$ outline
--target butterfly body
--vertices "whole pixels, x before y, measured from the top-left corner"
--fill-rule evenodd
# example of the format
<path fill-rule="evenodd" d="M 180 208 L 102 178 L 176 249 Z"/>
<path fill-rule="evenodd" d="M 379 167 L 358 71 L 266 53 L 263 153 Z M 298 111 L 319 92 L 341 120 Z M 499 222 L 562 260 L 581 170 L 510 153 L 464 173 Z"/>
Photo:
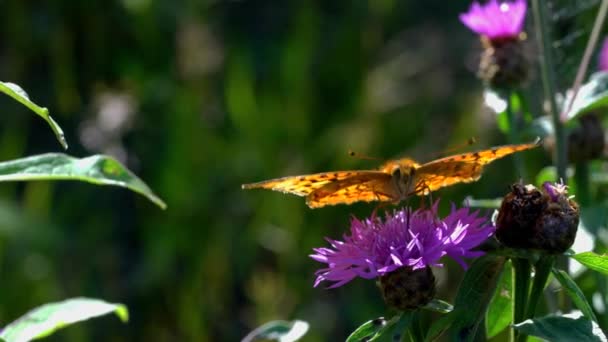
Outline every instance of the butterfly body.
<path fill-rule="evenodd" d="M 528 144 L 506 145 L 480 151 L 460 154 L 442 158 L 423 164 L 419 164 L 412 160 L 407 158 L 389 161 L 380 166 L 378 170 L 360 170 L 327 172 L 297 176 L 290 176 L 242 185 L 243 189 L 263 188 L 306 197 L 306 204 L 313 209 L 328 205 L 347 204 L 362 201 L 368 202 L 375 201 L 397 203 L 414 195 L 425 195 L 444 187 L 459 183 L 468 183 L 478 180 L 481 176 L 484 166 L 507 155 L 539 146 L 539 140 Z"/>

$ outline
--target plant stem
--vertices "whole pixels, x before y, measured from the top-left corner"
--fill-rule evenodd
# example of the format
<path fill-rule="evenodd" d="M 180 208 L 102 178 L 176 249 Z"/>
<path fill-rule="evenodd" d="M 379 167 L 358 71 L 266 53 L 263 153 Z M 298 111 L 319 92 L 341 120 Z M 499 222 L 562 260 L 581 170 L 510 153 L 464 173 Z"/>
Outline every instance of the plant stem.
<path fill-rule="evenodd" d="M 578 69 L 573 86 L 571 87 L 572 91 L 572 95 L 568 104 L 564 111 L 561 114 L 561 119 L 564 123 L 569 119 L 568 115 L 575 101 L 581 86 L 582 82 L 587 70 L 592 54 L 596 47 L 600 32 L 608 11 L 608 0 L 603 0 L 598 11 L 591 34 L 587 43 L 584 54 Z"/>
<path fill-rule="evenodd" d="M 539 49 L 540 66 L 545 100 L 548 101 L 550 113 L 554 127 L 555 137 L 555 147 L 553 160 L 557 170 L 557 181 L 561 180 L 567 185 L 566 169 L 567 167 L 567 142 L 565 130 L 558 111 L 556 101 L 556 94 L 555 69 L 552 56 L 551 43 L 548 31 L 547 12 L 546 1 L 536 0 L 532 0 L 532 5 L 535 23 L 535 31 Z M 561 311 L 565 312 L 569 311 L 570 303 L 563 291 L 558 294 Z M 556 259 L 557 267 L 564 270 L 568 270 L 569 259 L 563 256 Z"/>
<path fill-rule="evenodd" d="M 513 258 L 512 260 L 514 276 L 514 298 L 513 321 L 514 324 L 519 323 L 525 320 L 527 303 L 529 290 L 531 266 L 530 262 L 526 259 L 520 258 Z M 513 329 L 513 336 L 515 341 L 526 341 L 526 336 L 518 332 Z"/>
<path fill-rule="evenodd" d="M 565 131 L 557 109 L 556 96 L 555 70 L 551 52 L 551 43 L 547 28 L 548 26 L 546 11 L 546 2 L 539 0 L 532 0 L 532 4 L 535 23 L 535 30 L 539 51 L 540 66 L 545 100 L 549 103 L 549 114 L 551 115 L 555 132 L 555 143 L 554 160 L 557 170 L 558 180 L 561 179 L 566 182 L 567 151 Z"/>
<path fill-rule="evenodd" d="M 507 106 L 506 110 L 507 116 L 509 123 L 509 143 L 514 144 L 519 143 L 518 130 L 518 115 L 516 115 L 520 113 L 515 113 L 513 109 L 513 105 L 512 101 L 515 96 L 519 97 L 519 94 L 516 92 L 507 92 Z M 515 167 L 518 176 L 522 179 L 527 179 L 525 172 L 524 164 L 520 154 L 513 155 Z"/>
<path fill-rule="evenodd" d="M 574 177 L 576 182 L 576 199 L 582 208 L 586 206 L 590 203 L 590 190 L 589 183 L 590 179 L 589 174 L 589 166 L 588 162 L 583 162 L 575 163 L 575 173 Z"/>

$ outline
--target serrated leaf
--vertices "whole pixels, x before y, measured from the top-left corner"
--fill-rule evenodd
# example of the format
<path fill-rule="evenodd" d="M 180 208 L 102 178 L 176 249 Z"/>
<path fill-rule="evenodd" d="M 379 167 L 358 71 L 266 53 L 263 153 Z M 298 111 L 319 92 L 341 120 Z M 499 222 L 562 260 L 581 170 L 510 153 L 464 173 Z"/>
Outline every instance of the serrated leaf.
<path fill-rule="evenodd" d="M 514 328 L 524 334 L 539 337 L 545 340 L 556 342 L 584 341 L 607 341 L 606 337 L 598 325 L 598 324 L 582 316 L 576 318 L 571 315 L 566 315 L 562 316 L 546 316 L 542 318 L 530 319 L 515 325 Z"/>
<path fill-rule="evenodd" d="M 604 106 L 608 106 L 608 72 L 603 71 L 595 73 L 591 76 L 589 81 L 581 86 L 575 100 L 566 116 L 568 121 L 580 114 Z M 571 100 L 572 95 L 570 92 L 564 101 L 564 106 L 568 106 Z M 564 112 L 568 108 L 563 108 Z"/>
<path fill-rule="evenodd" d="M 63 148 L 67 150 L 68 146 L 63 131 L 50 115 L 48 108 L 38 106 L 32 101 L 30 99 L 28 95 L 21 87 L 16 84 L 8 82 L 0 82 L 0 91 L 6 94 L 24 105 L 46 121 L 54 133 L 57 139 Z"/>
<path fill-rule="evenodd" d="M 8 342 L 25 342 L 50 335 L 57 330 L 77 322 L 104 315 L 114 313 L 124 322 L 128 322 L 128 312 L 126 307 L 121 304 L 115 304 L 96 299 L 84 298 L 74 298 L 59 302 L 46 304 L 32 310 L 7 326 L 0 333 L 0 337 Z"/>
<path fill-rule="evenodd" d="M 347 338 L 346 342 L 355 342 L 364 341 L 369 342 L 373 341 L 382 336 L 394 325 L 402 319 L 402 314 L 394 316 L 389 321 L 382 317 L 366 322 L 360 326 Z M 412 313 L 404 313 L 405 318 L 411 318 Z M 407 324 L 404 324 L 403 328 L 407 327 Z"/>
<path fill-rule="evenodd" d="M 486 316 L 486 332 L 487 338 L 492 338 L 509 326 L 513 316 L 513 300 L 512 277 L 512 268 L 511 263 L 509 260 L 505 265 L 501 278 L 489 306 Z"/>
<path fill-rule="evenodd" d="M 590 305 L 587 300 L 582 291 L 574 281 L 565 271 L 553 268 L 552 272 L 555 277 L 563 287 L 566 291 L 575 304 L 587 318 L 593 321 L 598 321 Z"/>
<path fill-rule="evenodd" d="M 309 328 L 309 324 L 305 321 L 297 320 L 291 322 L 287 321 L 278 320 L 266 323 L 249 333 L 246 337 L 242 339 L 242 342 L 252 342 L 260 339 L 273 340 L 281 342 L 290 342 L 297 341 L 306 334 Z"/>
<path fill-rule="evenodd" d="M 580 253 L 572 256 L 575 260 L 587 267 L 598 272 L 608 275 L 608 256 L 604 255 L 599 255 L 595 253 L 591 252 L 583 252 L 585 253 Z"/>
<path fill-rule="evenodd" d="M 111 157 L 103 155 L 96 155 L 80 159 L 59 153 L 48 153 L 4 162 L 0 162 L 0 182 L 7 181 L 59 180 L 73 180 L 86 182 L 99 185 L 109 185 L 123 187 L 138 193 L 146 197 L 164 210 L 166 205 L 147 185 L 119 162 Z"/>
<path fill-rule="evenodd" d="M 464 278 L 461 283 L 454 304 L 454 311 L 459 313 L 448 331 L 450 340 L 473 341 L 479 324 L 484 317 L 490 301 L 496 289 L 506 258 L 487 254 L 475 260 L 465 274 Z"/>

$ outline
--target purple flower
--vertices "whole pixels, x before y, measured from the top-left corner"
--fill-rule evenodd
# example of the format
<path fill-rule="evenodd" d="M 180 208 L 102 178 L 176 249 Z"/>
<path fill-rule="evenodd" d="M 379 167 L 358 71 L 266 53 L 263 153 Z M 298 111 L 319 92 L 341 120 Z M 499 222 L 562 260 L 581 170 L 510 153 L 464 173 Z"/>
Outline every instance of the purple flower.
<path fill-rule="evenodd" d="M 409 267 L 415 270 L 431 266 L 443 266 L 437 261 L 446 254 L 466 268 L 463 258 L 479 257 L 484 252 L 470 251 L 494 233 L 495 227 L 485 216 L 478 216 L 478 211 L 472 212 L 467 207 L 458 209 L 453 206 L 450 214 L 442 220 L 436 215 L 438 200 L 430 209 L 413 211 L 409 208 L 387 213 L 384 220 L 374 215 L 364 220 L 352 218 L 350 236 L 346 235 L 343 242 L 327 238 L 331 248 L 314 248 L 315 254 L 309 255 L 313 260 L 328 264 L 327 268 L 320 269 L 316 273 L 317 277 L 314 286 L 318 286 L 323 281 L 335 282 L 330 288 L 339 287 L 358 276 L 367 279 L 372 279 L 391 272 L 402 267 Z"/>
<path fill-rule="evenodd" d="M 474 2 L 467 13 L 462 13 L 459 17 L 462 22 L 469 28 L 477 34 L 488 37 L 491 40 L 499 38 L 515 38 L 522 32 L 527 6 L 525 0 L 503 1 L 499 2 L 496 0 L 489 0 L 485 5 L 481 5 L 477 2 Z"/>
<path fill-rule="evenodd" d="M 608 71 L 608 38 L 606 38 L 603 43 L 599 56 L 599 69 L 602 71 Z"/>
<path fill-rule="evenodd" d="M 558 182 L 554 183 L 547 181 L 543 183 L 543 187 L 545 191 L 549 196 L 553 202 L 557 202 L 559 200 L 560 196 L 566 196 L 567 194 L 568 186 L 563 183 L 563 181 Z"/>

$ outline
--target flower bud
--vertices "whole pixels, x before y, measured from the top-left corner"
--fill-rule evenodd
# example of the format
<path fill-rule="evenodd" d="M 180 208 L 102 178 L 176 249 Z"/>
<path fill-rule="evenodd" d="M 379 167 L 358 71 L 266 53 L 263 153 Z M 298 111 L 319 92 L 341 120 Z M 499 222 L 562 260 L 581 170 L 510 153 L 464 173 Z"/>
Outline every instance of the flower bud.
<path fill-rule="evenodd" d="M 602 126 L 601 121 L 595 113 L 589 113 L 578 117 L 579 126 L 571 130 L 568 136 L 568 160 L 572 162 L 581 162 L 596 159 L 602 156 L 604 151 L 605 143 L 604 131 Z"/>
<path fill-rule="evenodd" d="M 504 245 L 512 248 L 535 249 L 541 250 L 551 254 L 560 254 L 566 251 L 574 242 L 579 222 L 579 209 L 578 204 L 568 197 L 566 186 L 562 184 L 553 184 L 546 182 L 541 191 L 532 185 L 513 184 L 511 192 L 506 195 L 499 211 L 496 223 L 497 227 L 496 234 L 497 239 Z"/>

